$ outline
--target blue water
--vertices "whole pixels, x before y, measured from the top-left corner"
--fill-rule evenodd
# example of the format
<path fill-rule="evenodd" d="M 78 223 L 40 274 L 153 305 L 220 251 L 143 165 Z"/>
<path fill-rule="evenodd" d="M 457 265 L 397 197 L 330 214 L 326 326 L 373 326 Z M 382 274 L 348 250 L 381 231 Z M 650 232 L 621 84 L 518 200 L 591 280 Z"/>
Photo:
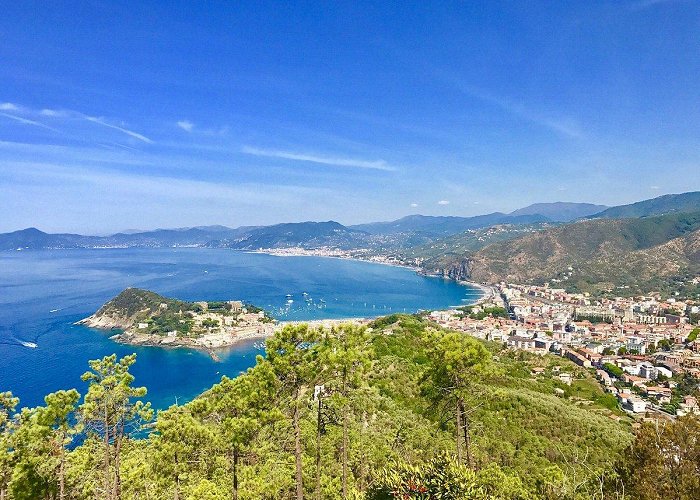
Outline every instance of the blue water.
<path fill-rule="evenodd" d="M 0 391 L 11 391 L 20 398 L 22 407 L 42 404 L 44 395 L 59 389 L 77 388 L 83 394 L 86 388 L 80 377 L 88 368 L 87 361 L 114 353 L 121 355 L 137 352 L 137 361 L 133 369 L 137 384 L 148 387 L 148 398 L 157 409 L 189 400 L 218 381 L 222 375 L 234 376 L 254 364 L 256 355 L 263 353 L 258 342 L 243 343 L 220 353 L 221 362 L 215 362 L 205 353 L 193 350 L 124 346 L 109 340 L 111 334 L 72 324 L 93 313 L 101 305 L 126 287 L 140 287 L 185 300 L 242 300 L 267 308 L 280 320 L 301 320 L 352 317 L 372 317 L 398 312 L 412 312 L 473 302 L 481 295 L 478 290 L 441 279 L 419 276 L 408 269 L 362 262 L 315 257 L 280 257 L 218 249 L 194 249 L 118 249 L 0 252 Z M 38 348 L 26 348 L 20 342 L 35 342 Z"/>

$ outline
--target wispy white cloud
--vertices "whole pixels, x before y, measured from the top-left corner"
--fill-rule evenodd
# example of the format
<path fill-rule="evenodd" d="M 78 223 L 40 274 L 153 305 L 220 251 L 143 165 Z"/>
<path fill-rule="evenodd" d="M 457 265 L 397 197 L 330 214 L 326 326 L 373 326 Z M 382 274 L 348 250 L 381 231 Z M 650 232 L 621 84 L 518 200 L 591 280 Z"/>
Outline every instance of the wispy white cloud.
<path fill-rule="evenodd" d="M 301 153 L 285 151 L 263 149 L 247 146 L 240 149 L 243 153 L 256 156 L 277 158 L 314 163 L 332 166 L 349 167 L 387 171 L 394 171 L 397 169 L 387 164 L 384 160 L 370 160 L 347 158 L 330 157 Z"/>
<path fill-rule="evenodd" d="M 13 103 L 8 102 L 0 104 L 0 115 L 24 124 L 36 126 L 48 129 L 56 132 L 63 133 L 57 129 L 38 121 L 32 118 L 41 116 L 48 119 L 69 118 L 74 118 L 83 119 L 89 122 L 105 127 L 119 131 L 129 136 L 145 143 L 152 144 L 153 140 L 139 133 L 121 126 L 115 125 L 101 118 L 86 115 L 76 111 L 44 108 L 40 110 L 27 108 Z M 6 113 L 1 111 L 11 111 L 15 114 Z"/>
<path fill-rule="evenodd" d="M 95 117 L 83 115 L 84 119 L 93 123 L 106 127 L 120 131 L 131 137 L 132 137 L 148 144 L 152 144 L 154 141 L 147 137 L 143 135 L 128 129 L 107 122 L 103 119 Z"/>
<path fill-rule="evenodd" d="M 631 3 L 628 8 L 632 11 L 639 11 L 654 7 L 662 4 L 679 3 L 679 0 L 641 0 Z"/>
<path fill-rule="evenodd" d="M 520 101 L 491 93 L 468 83 L 452 74 L 433 67 L 427 67 L 435 76 L 461 92 L 498 108 L 507 113 L 546 128 L 560 135 L 571 138 L 581 138 L 584 134 L 576 122 L 570 118 L 550 116 L 544 113 L 536 111 L 524 103 Z"/>
<path fill-rule="evenodd" d="M 536 124 L 549 129 L 561 135 L 573 138 L 581 138 L 584 134 L 574 120 L 563 118 L 554 118 L 534 111 L 530 109 L 522 102 L 504 97 L 494 95 L 471 86 L 465 85 L 460 85 L 460 90 L 473 97 L 495 106 L 508 113 Z"/>
<path fill-rule="evenodd" d="M 415 208 L 419 206 L 417 203 L 412 203 L 411 202 L 410 207 Z"/>
<path fill-rule="evenodd" d="M 40 114 L 43 116 L 55 118 L 58 117 L 63 117 L 68 115 L 69 114 L 65 111 L 61 110 L 47 109 L 45 108 L 40 111 Z"/>
<path fill-rule="evenodd" d="M 26 125 L 30 125 L 50 130 L 54 132 L 60 132 L 54 128 L 37 121 L 18 116 L 8 113 L 0 112 L 0 115 Z"/>
<path fill-rule="evenodd" d="M 441 200 L 437 202 L 438 205 L 442 205 L 443 206 L 448 205 L 451 203 L 447 200 Z"/>
<path fill-rule="evenodd" d="M 178 127 L 188 132 L 192 131 L 194 127 L 193 123 L 187 120 L 181 120 L 176 123 Z"/>

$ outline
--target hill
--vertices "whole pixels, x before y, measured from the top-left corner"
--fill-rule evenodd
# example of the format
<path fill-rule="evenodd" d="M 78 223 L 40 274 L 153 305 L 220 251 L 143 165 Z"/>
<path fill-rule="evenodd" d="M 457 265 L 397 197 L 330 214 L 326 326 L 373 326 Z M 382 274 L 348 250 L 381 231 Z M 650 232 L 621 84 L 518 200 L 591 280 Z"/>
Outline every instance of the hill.
<path fill-rule="evenodd" d="M 0 234 L 0 250 L 8 250 L 25 249 L 29 250 L 50 249 L 98 248 L 105 247 L 152 247 L 175 246 L 203 246 L 216 241 L 235 239 L 251 230 L 251 227 L 232 229 L 219 226 L 208 228 L 160 229 L 151 231 L 118 233 L 108 236 L 88 236 L 76 234 L 49 234 L 34 228 L 29 228 L 9 233 Z"/>
<path fill-rule="evenodd" d="M 325 246 L 331 246 L 341 248 L 352 248 L 361 245 L 367 235 L 364 231 L 348 228 L 334 221 L 314 222 L 286 223 L 257 228 L 250 231 L 238 240 L 229 244 L 230 248 L 247 249 L 298 247 L 311 248 Z"/>
<path fill-rule="evenodd" d="M 509 241 L 495 243 L 473 253 L 456 257 L 437 258 L 425 264 L 429 271 L 438 272 L 459 278 L 487 282 L 507 281 L 511 282 L 540 284 L 548 281 L 574 291 L 601 291 L 624 286 L 629 293 L 647 291 L 672 285 L 676 286 L 700 274 L 700 211 L 689 214 L 675 214 L 639 219 L 599 219 L 583 221 L 534 233 Z"/>
<path fill-rule="evenodd" d="M 78 322 L 90 327 L 107 329 L 111 328 L 126 329 L 130 328 L 139 321 L 146 321 L 166 311 L 172 314 L 179 314 L 196 309 L 196 304 L 175 299 L 164 297 L 152 291 L 135 288 L 127 288 L 106 303 L 94 314 Z"/>
<path fill-rule="evenodd" d="M 28 228 L 12 232 L 0 234 L 0 250 L 35 249 L 55 248 L 59 249 L 78 248 L 94 244 L 99 238 L 95 237 L 64 233 L 60 234 L 52 234 L 46 233 L 35 228 Z"/>
<path fill-rule="evenodd" d="M 427 260 L 452 256 L 456 256 L 473 253 L 493 243 L 519 238 L 530 233 L 547 229 L 557 225 L 549 223 L 537 223 L 533 224 L 513 225 L 509 224 L 497 225 L 482 229 L 472 230 L 438 239 L 404 249 L 399 252 L 403 260 L 413 260 L 417 263 Z"/>
<path fill-rule="evenodd" d="M 471 217 L 410 215 L 397 220 L 385 222 L 379 222 L 350 226 L 350 228 L 360 230 L 375 235 L 385 235 L 407 233 L 418 233 L 430 237 L 442 237 L 470 230 L 485 228 L 491 226 L 505 224 L 528 224 L 546 222 L 550 221 L 545 217 L 538 214 L 512 215 L 496 212 L 489 214 Z"/>
<path fill-rule="evenodd" d="M 552 203 L 537 203 L 514 211 L 508 214 L 512 216 L 535 215 L 541 215 L 554 222 L 567 222 L 599 213 L 608 208 L 607 206 L 587 203 L 554 202 Z"/>
<path fill-rule="evenodd" d="M 660 215 L 677 212 L 693 212 L 700 211 L 700 192 L 688 192 L 686 193 L 665 195 L 652 199 L 621 206 L 612 207 L 591 216 L 593 218 L 636 218 Z"/>

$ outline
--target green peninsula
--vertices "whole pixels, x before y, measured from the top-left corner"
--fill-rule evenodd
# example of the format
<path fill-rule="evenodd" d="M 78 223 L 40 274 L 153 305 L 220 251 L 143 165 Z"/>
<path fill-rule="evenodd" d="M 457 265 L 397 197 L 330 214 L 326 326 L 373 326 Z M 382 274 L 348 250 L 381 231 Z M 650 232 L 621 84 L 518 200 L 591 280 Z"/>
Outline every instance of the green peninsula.
<path fill-rule="evenodd" d="M 189 347 L 210 348 L 224 347 L 246 339 L 268 336 L 273 333 L 275 321 L 260 308 L 235 300 L 209 302 L 205 301 L 191 302 L 164 297 L 152 291 L 135 288 L 128 288 L 106 303 L 94 314 L 77 323 L 90 327 L 105 330 L 113 329 L 122 331 L 112 338 L 119 342 L 137 345 L 185 346 Z"/>

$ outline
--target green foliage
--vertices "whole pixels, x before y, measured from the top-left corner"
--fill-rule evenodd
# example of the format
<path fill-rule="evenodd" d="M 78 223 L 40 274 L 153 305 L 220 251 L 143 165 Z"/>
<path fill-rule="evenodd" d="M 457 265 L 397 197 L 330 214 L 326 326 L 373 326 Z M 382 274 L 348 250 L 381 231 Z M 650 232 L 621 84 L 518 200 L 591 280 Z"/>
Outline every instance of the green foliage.
<path fill-rule="evenodd" d="M 700 333 L 700 326 L 699 328 L 695 328 L 691 331 L 686 340 L 686 342 L 694 342 L 697 338 Z"/>
<path fill-rule="evenodd" d="M 534 232 L 513 240 L 497 242 L 480 249 L 474 253 L 469 252 L 456 256 L 447 254 L 453 262 L 445 270 L 448 274 L 467 268 L 467 278 L 480 282 L 499 282 L 542 284 L 557 278 L 569 291 L 601 293 L 611 289 L 615 295 L 639 295 L 651 291 L 667 292 L 679 290 L 684 295 L 692 295 L 696 288 L 691 279 L 700 273 L 700 261 L 696 250 L 700 235 L 700 213 L 675 213 L 639 219 L 593 219 Z M 672 252 L 666 244 L 672 240 L 676 243 Z"/>
<path fill-rule="evenodd" d="M 603 368 L 611 375 L 617 378 L 622 378 L 624 372 L 623 372 L 622 368 L 621 368 L 614 364 L 610 363 L 604 363 Z"/>
<path fill-rule="evenodd" d="M 466 306 L 459 309 L 472 319 L 481 320 L 487 317 L 495 317 L 508 318 L 509 316 L 508 312 L 505 308 L 496 306 L 492 307 L 487 307 L 481 308 L 479 312 L 474 312 L 475 306 Z"/>
<path fill-rule="evenodd" d="M 84 373 L 81 378 L 90 385 L 80 408 L 80 421 L 89 436 L 99 438 L 104 444 L 102 452 L 102 462 L 104 470 L 101 487 L 110 493 L 113 498 L 119 498 L 121 487 L 121 467 L 120 463 L 122 447 L 125 439 L 129 439 L 130 435 L 141 430 L 144 422 L 148 422 L 154 416 L 149 403 L 145 403 L 141 400 L 147 392 L 145 387 L 131 387 L 135 377 L 128 370 L 136 361 L 136 354 L 129 355 L 119 359 L 114 354 L 98 360 L 89 361 L 91 370 Z"/>
<path fill-rule="evenodd" d="M 15 460 L 12 442 L 12 436 L 17 424 L 14 418 L 14 411 L 20 400 L 15 397 L 9 392 L 0 392 L 0 496 L 5 497 L 12 474 Z"/>
<path fill-rule="evenodd" d="M 202 326 L 206 328 L 214 328 L 218 327 L 220 323 L 218 320 L 214 319 L 207 318 L 202 321 Z"/>
<path fill-rule="evenodd" d="M 189 317 L 177 313 L 167 312 L 156 315 L 149 318 L 148 325 L 149 332 L 153 334 L 160 334 L 162 335 L 172 331 L 176 331 L 180 334 L 184 335 L 188 334 L 191 330 L 193 322 Z"/>
<path fill-rule="evenodd" d="M 445 454 L 440 455 L 416 467 L 399 460 L 376 474 L 375 482 L 367 496 L 369 500 L 415 499 L 476 500 L 522 500 L 533 498 L 516 475 L 504 471 L 494 463 L 476 473 Z"/>
<path fill-rule="evenodd" d="M 83 376 L 89 387 L 82 406 L 75 391 L 63 391 L 47 397 L 46 407 L 16 412 L 17 400 L 8 394 L 0 395 L 0 453 L 0 466 L 8 500 L 57 498 L 62 476 L 67 499 L 208 498 L 268 499 L 285 498 L 484 498 L 589 498 L 632 439 L 626 427 L 608 418 L 610 403 L 590 375 L 565 359 L 512 352 L 456 332 L 443 330 L 420 316 L 397 315 L 375 321 L 366 328 L 346 324 L 327 331 L 303 325 L 287 327 L 267 341 L 267 356 L 258 358 L 256 366 L 234 379 L 225 378 L 192 402 L 160 412 L 148 434 L 141 430 L 152 414 L 129 371 L 136 358 L 111 356 L 90 362 L 91 370 Z M 564 386 L 551 377 L 554 364 L 574 373 L 577 382 L 560 398 L 553 390 Z M 534 366 L 545 367 L 544 376 L 531 377 Z"/>
<path fill-rule="evenodd" d="M 593 314 L 579 314 L 577 313 L 575 317 L 576 321 L 588 321 L 594 324 L 599 323 L 604 323 L 613 324 L 613 319 L 608 316 L 597 315 Z"/>
<path fill-rule="evenodd" d="M 700 419 L 696 416 L 686 416 L 673 421 L 642 424 L 634 442 L 625 452 L 617 464 L 617 471 L 627 494 L 640 500 L 660 500 L 670 498 L 682 500 L 700 499 L 700 476 L 697 471 L 700 460 Z M 609 486 L 612 491 L 619 492 L 622 484 L 614 483 Z"/>

